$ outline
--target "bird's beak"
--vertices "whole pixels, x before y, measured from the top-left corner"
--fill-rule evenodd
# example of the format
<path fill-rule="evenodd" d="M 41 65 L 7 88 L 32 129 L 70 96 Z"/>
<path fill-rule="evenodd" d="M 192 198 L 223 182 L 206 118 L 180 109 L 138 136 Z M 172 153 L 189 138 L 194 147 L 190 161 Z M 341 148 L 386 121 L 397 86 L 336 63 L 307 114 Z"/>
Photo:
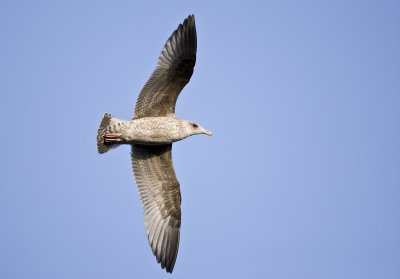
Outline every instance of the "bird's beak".
<path fill-rule="evenodd" d="M 204 134 L 205 134 L 209 136 L 212 136 L 212 133 L 210 131 L 206 130 L 205 129 Z"/>

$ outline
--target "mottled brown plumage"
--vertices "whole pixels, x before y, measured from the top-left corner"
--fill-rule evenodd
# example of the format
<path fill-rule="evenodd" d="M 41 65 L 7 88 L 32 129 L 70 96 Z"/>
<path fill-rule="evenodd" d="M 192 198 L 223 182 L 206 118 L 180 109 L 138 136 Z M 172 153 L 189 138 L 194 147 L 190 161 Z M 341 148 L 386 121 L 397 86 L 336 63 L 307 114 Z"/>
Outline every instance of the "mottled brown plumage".
<path fill-rule="evenodd" d="M 181 197 L 179 183 L 175 174 L 171 156 L 172 142 L 178 141 L 195 134 L 206 134 L 211 135 L 211 133 L 192 121 L 184 120 L 175 116 L 175 106 L 179 94 L 191 78 L 196 59 L 197 40 L 194 16 L 187 17 L 178 27 L 167 41 L 160 55 L 156 68 L 138 96 L 132 120 L 125 121 L 107 114 L 104 115 L 98 130 L 97 143 L 99 153 L 104 153 L 121 144 L 132 144 L 131 158 L 134 175 L 144 211 L 146 232 L 150 246 L 157 260 L 169 273 L 173 271 L 179 247 L 181 216 Z"/>
<path fill-rule="evenodd" d="M 193 69 L 196 61 L 197 40 L 194 17 L 193 15 L 185 19 L 178 27 L 167 41 L 160 55 L 157 66 L 150 78 L 146 83 L 139 95 L 136 104 L 133 119 L 144 117 L 159 116 L 167 116 L 175 113 L 175 105 L 179 94 L 184 87 L 189 81 L 193 73 Z"/>

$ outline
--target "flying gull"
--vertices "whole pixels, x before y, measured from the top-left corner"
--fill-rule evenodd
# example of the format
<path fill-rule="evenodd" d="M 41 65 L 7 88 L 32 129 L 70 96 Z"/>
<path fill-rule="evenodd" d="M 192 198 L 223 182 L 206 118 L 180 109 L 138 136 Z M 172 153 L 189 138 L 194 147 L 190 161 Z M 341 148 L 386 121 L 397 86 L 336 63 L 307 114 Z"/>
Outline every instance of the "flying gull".
<path fill-rule="evenodd" d="M 175 115 L 175 106 L 179 94 L 191 78 L 196 59 L 197 40 L 194 15 L 191 15 L 174 31 L 164 46 L 159 57 L 157 66 L 138 96 L 132 120 L 128 121 L 123 120 L 106 113 L 103 117 L 98 130 L 97 141 L 98 152 L 102 154 L 122 144 L 131 144 L 131 160 L 135 179 L 144 211 L 144 219 L 146 232 L 149 243 L 157 260 L 166 271 L 172 273 L 178 252 L 181 220 L 181 201 L 180 186 L 174 170 L 171 153 L 172 143 L 196 134 L 213 135 L 195 122 L 181 119 Z"/>

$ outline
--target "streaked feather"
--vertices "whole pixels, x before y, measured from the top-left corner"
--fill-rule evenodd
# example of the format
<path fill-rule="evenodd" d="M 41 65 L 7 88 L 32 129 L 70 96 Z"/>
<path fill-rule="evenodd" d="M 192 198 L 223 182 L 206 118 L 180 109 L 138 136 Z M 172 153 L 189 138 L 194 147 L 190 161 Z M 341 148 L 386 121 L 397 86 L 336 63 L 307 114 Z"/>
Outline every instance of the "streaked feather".
<path fill-rule="evenodd" d="M 167 116 L 175 113 L 175 105 L 180 92 L 189 81 L 193 73 L 193 69 L 196 61 L 197 41 L 194 16 L 191 15 L 180 24 L 167 41 L 160 54 L 157 66 L 141 91 L 137 99 L 133 119 L 144 117 L 159 116 Z"/>
<path fill-rule="evenodd" d="M 145 220 L 145 227 L 147 236 L 154 255 L 156 256 L 157 261 L 161 263 L 162 268 L 166 268 L 167 272 L 172 272 L 178 252 L 181 216 L 181 198 L 179 184 L 173 167 L 171 151 L 172 144 L 157 146 L 132 145 L 131 157 L 133 170 L 140 197 L 143 205 Z"/>

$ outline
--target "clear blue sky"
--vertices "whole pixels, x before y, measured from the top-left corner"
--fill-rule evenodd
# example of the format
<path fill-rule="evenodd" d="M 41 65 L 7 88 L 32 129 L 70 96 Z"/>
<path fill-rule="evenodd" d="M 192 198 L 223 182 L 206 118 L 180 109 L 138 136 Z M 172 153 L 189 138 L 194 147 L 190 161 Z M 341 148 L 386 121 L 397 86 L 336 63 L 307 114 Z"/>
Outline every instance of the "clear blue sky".
<path fill-rule="evenodd" d="M 400 5 L 398 1 L 14 1 L 0 1 L 0 113 L 1 117 L 0 236 L 0 278 L 66 278 L 240 278 L 309 279 L 400 278 Z M 180 250 L 173 275 L 167 275 L 156 262 L 148 245 L 144 230 L 142 209 L 131 172 L 129 146 L 121 147 L 105 155 L 96 154 L 96 135 L 99 122 L 105 111 L 126 119 L 131 117 L 137 95 L 154 68 L 163 44 L 180 22 L 191 13 L 195 13 L 198 38 L 198 53 L 194 76 L 178 100 L 176 112 L 182 118 L 195 121 L 213 132 L 213 137 L 195 136 L 173 145 L 173 157 L 182 192 L 182 224 Z"/>

